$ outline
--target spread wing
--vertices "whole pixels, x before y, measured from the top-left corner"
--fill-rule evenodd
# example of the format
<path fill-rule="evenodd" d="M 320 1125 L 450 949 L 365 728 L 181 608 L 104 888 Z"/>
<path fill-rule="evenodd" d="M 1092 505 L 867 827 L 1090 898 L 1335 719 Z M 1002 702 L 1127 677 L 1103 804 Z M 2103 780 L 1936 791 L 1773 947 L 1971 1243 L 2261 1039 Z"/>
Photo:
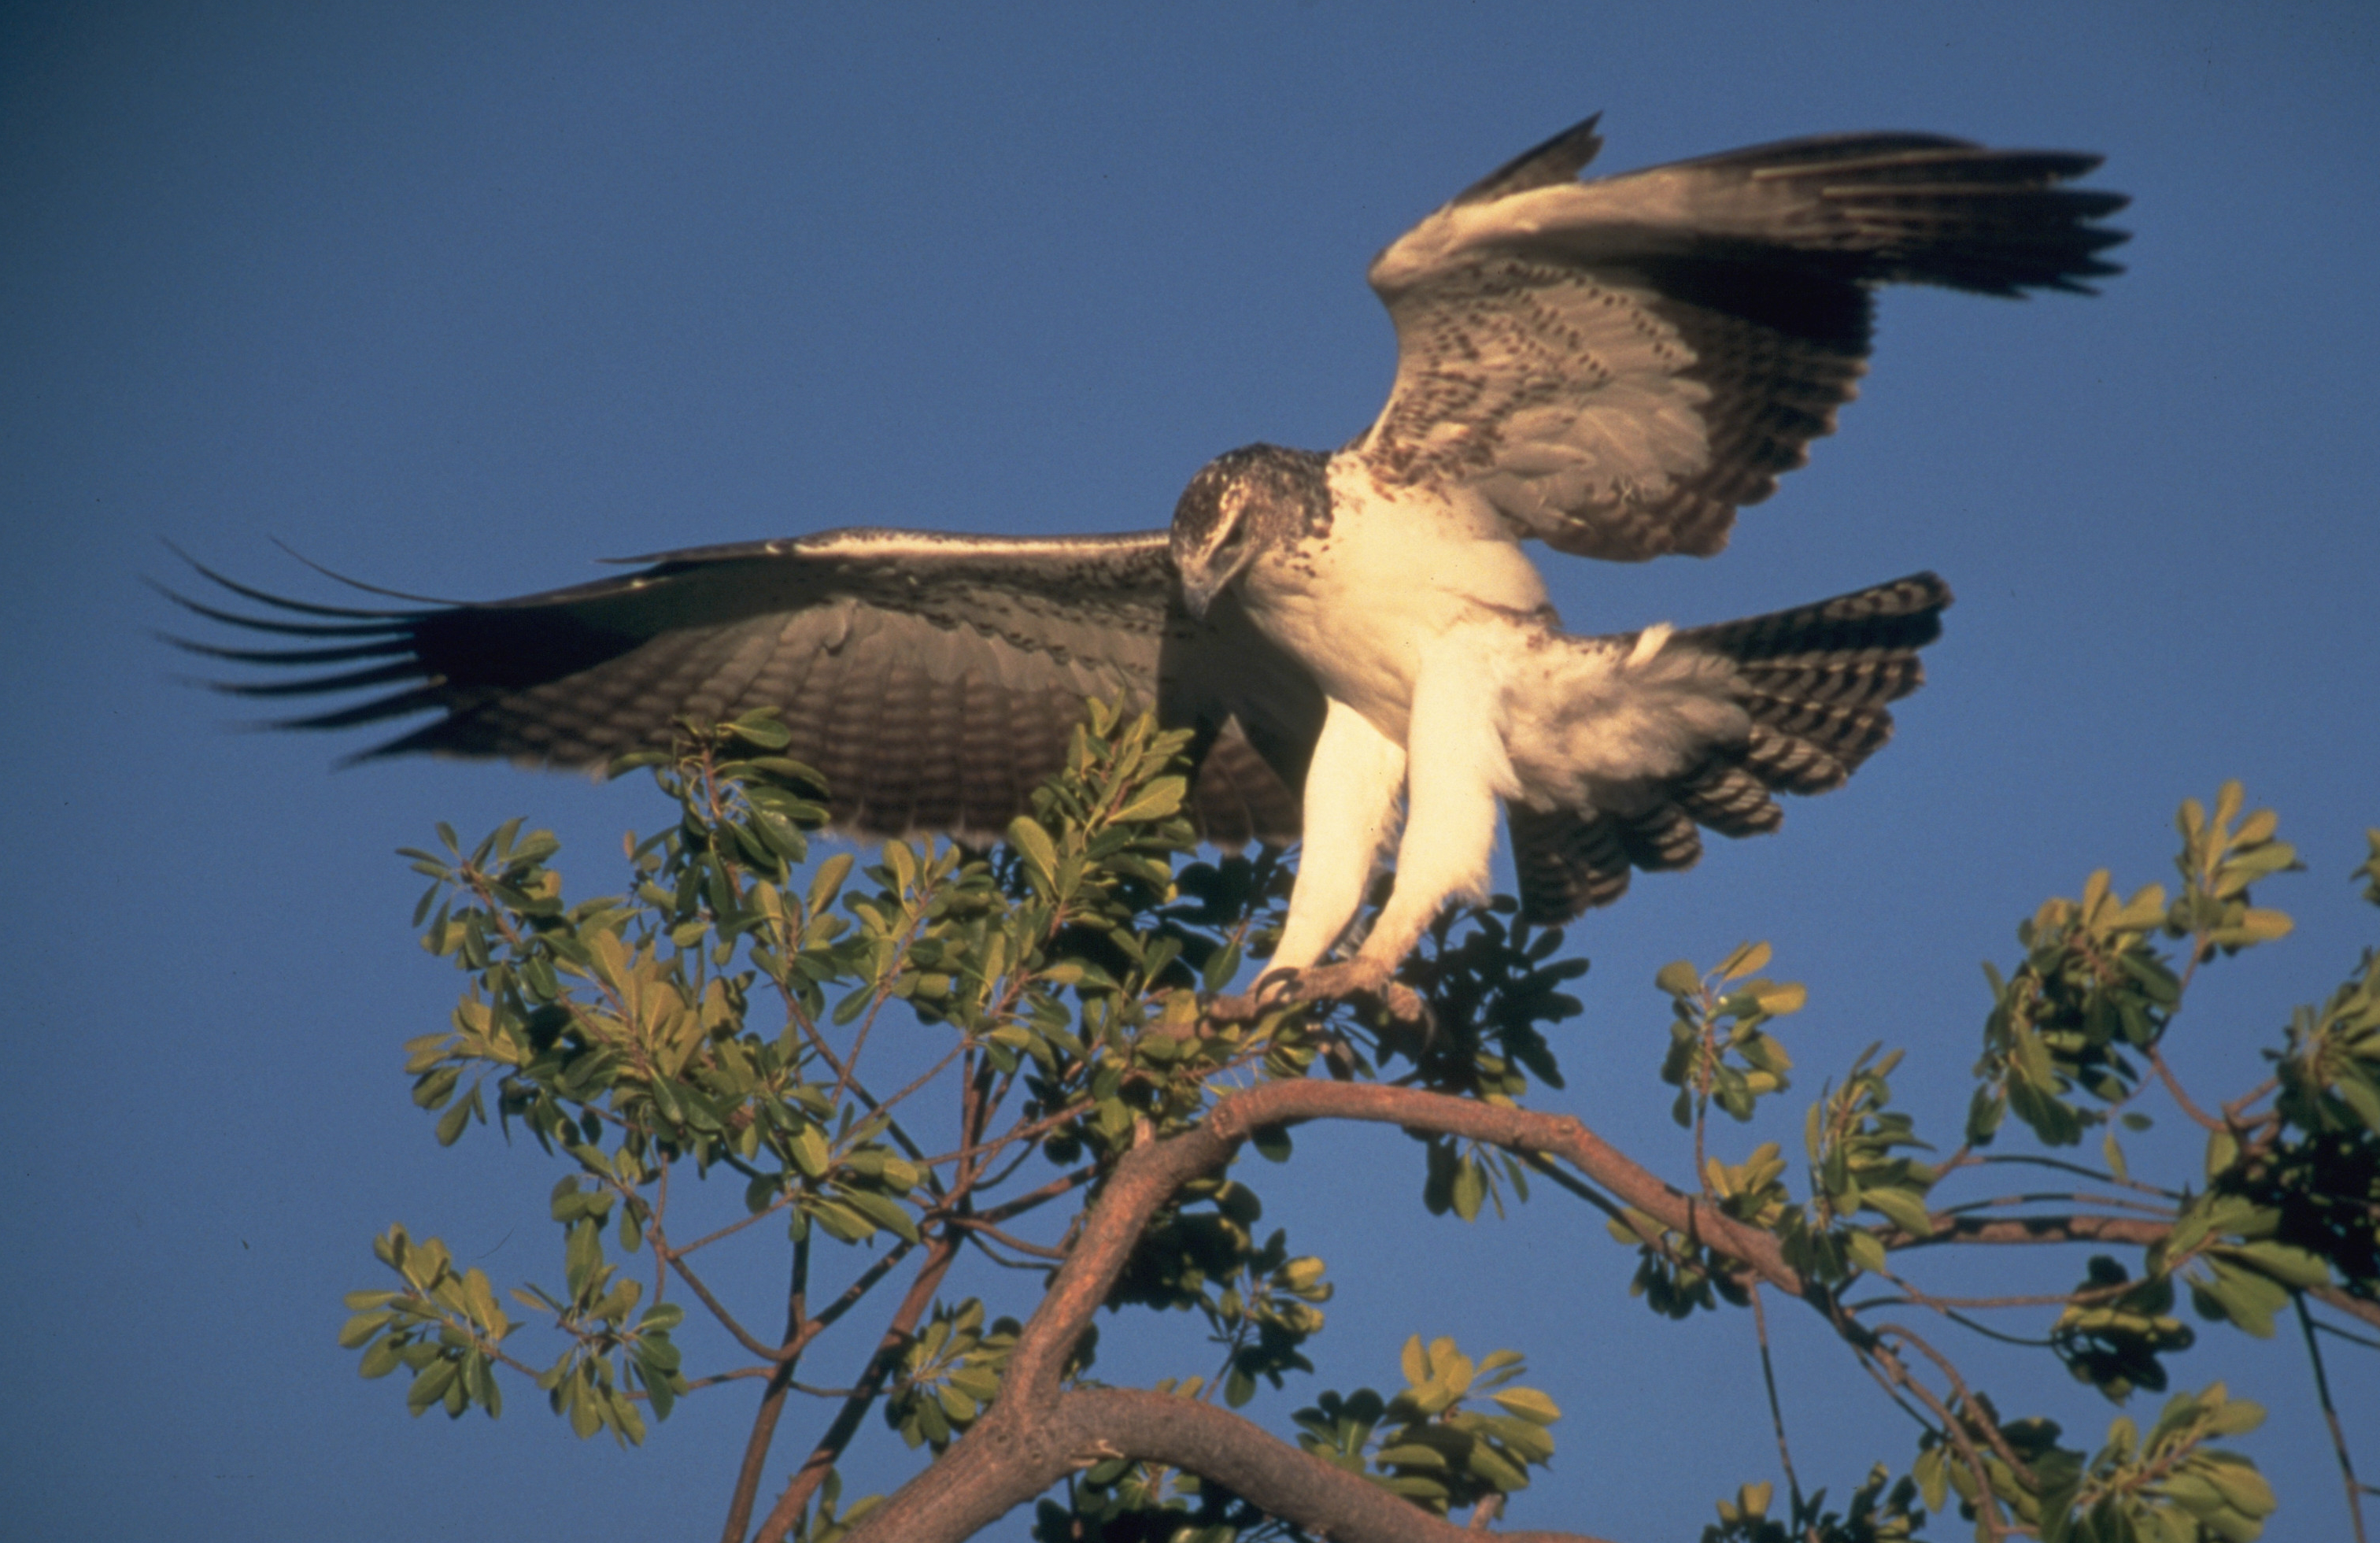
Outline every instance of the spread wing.
<path fill-rule="evenodd" d="M 260 650 L 175 640 L 214 659 L 308 673 L 221 688 L 248 697 L 314 696 L 392 686 L 386 693 L 279 725 L 333 730 L 434 711 L 439 718 L 364 753 L 370 758 L 421 751 L 593 768 L 623 751 L 667 742 L 677 717 L 719 719 L 773 705 L 795 735 L 786 752 L 825 773 L 837 826 L 873 835 L 927 829 L 982 839 L 999 833 L 1060 765 L 1087 699 L 1126 696 L 1199 733 L 1194 801 L 1204 836 L 1223 845 L 1294 840 L 1305 767 L 1322 717 L 1322 697 L 1304 670 L 1261 638 L 1233 601 L 1194 620 L 1181 605 L 1162 532 L 1081 538 L 1000 538 L 850 529 L 798 539 L 663 553 L 632 575 L 497 602 L 398 611 L 306 605 L 199 571 L 278 615 L 243 614 L 172 597 L 208 619 L 293 640 Z"/>
<path fill-rule="evenodd" d="M 1390 398 L 1376 424 L 1350 447 L 1383 483 L 1473 487 L 1520 530 L 1571 553 L 1630 562 L 1674 552 L 1706 556 L 1724 547 L 1737 506 L 1765 499 L 1852 395 L 1869 349 L 1872 286 L 1886 282 L 1927 283 L 2010 297 L 2032 288 L 2083 289 L 2081 280 L 2119 271 L 2095 255 L 2126 237 L 2091 223 L 2125 204 L 2121 195 L 2059 186 L 2096 166 L 2096 155 L 1998 151 L 1939 136 L 1897 133 L 1802 139 L 1583 183 L 1575 177 L 1601 145 L 1591 118 L 1493 173 L 1387 249 L 1368 274 L 1396 325 L 1400 358 Z"/>

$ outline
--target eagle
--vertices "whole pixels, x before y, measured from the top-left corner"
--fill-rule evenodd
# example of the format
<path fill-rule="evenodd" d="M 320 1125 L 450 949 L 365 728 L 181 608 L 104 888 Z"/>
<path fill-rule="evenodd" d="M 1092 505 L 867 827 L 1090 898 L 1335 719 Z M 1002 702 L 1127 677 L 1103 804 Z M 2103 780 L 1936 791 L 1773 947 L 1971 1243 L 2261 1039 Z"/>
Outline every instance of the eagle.
<path fill-rule="evenodd" d="M 1694 865 L 1705 829 L 1738 838 L 1779 827 L 1778 795 L 1835 788 L 1890 735 L 1889 704 L 1916 688 L 1950 590 L 1928 573 L 1743 621 L 1599 634 L 1566 631 L 1526 543 L 1618 564 L 1722 550 L 1739 507 L 1766 498 L 1853 395 L 1869 350 L 1876 287 L 1903 281 L 2001 296 L 2087 288 L 2124 234 L 2097 223 L 2128 200 L 2070 184 L 2100 164 L 2091 153 L 2002 150 L 1909 131 L 1795 139 L 1594 180 L 1580 176 L 1602 144 L 1591 117 L 1494 170 L 1386 248 L 1367 273 L 1395 327 L 1399 358 L 1387 403 L 1368 428 L 1334 453 L 1255 444 L 1218 456 L 1192 478 L 1166 530 L 1037 538 L 860 529 L 658 553 L 628 575 L 495 602 L 370 609 L 303 603 L 199 569 L 250 609 L 178 601 L 202 617 L 277 638 L 270 647 L 183 646 L 231 662 L 298 673 L 223 686 L 252 699 L 378 692 L 282 724 L 328 730 L 436 713 L 367 756 L 428 752 L 584 768 L 668 740 L 675 721 L 777 709 L 796 756 L 824 773 L 835 827 L 857 837 L 928 832 L 993 840 L 1058 767 L 1087 698 L 1129 698 L 1193 734 L 1190 808 L 1202 838 L 1223 847 L 1303 842 L 1283 934 L 1255 994 L 1224 1005 L 1367 995 L 1407 1015 L 1419 1005 L 1392 972 L 1446 905 L 1486 901 L 1500 812 L 1508 824 L 1524 917 L 1554 926 L 1621 896 L 1633 873 Z M 1368 931 L 1348 938 L 1378 864 L 1393 852 L 1394 886 Z"/>

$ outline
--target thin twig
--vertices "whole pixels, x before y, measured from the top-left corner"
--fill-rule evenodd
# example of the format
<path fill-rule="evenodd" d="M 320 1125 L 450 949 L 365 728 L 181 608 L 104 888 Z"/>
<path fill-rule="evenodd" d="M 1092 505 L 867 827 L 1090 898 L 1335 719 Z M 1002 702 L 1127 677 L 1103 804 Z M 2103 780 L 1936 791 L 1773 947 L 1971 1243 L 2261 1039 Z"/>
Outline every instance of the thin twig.
<path fill-rule="evenodd" d="M 1928 1359 L 1946 1379 L 1962 1408 L 1972 1412 L 1993 1448 L 2022 1483 L 2029 1488 L 2038 1488 L 2038 1478 L 2007 1441 L 1996 1420 L 1986 1415 L 1953 1364 L 1922 1338 L 1900 1325 L 1888 1325 L 1878 1328 L 1878 1337 L 1889 1336 L 1911 1344 Z"/>
<path fill-rule="evenodd" d="M 2380 1341 L 2375 1341 L 2319 1320 L 2313 1320 L 2313 1327 L 2317 1331 L 2330 1334 L 2367 1349 L 2380 1351 Z"/>
<path fill-rule="evenodd" d="M 2190 1097 L 2162 1055 L 2158 1047 L 2153 1043 L 2146 1048 L 2146 1055 L 2169 1094 L 2185 1115 L 2210 1132 L 2226 1129 L 2223 1122 L 2202 1110 Z"/>
<path fill-rule="evenodd" d="M 1798 1518 L 1804 1510 L 1803 1495 L 1791 1455 L 1786 1428 L 1783 1421 L 1766 1322 L 1762 1285 L 1755 1281 L 1750 1289 L 1760 1360 L 1774 1431 L 1779 1448 L 1781 1464 L 1789 1484 L 1794 1515 Z"/>
<path fill-rule="evenodd" d="M 2301 1294 L 2292 1294 L 2292 1300 L 2305 1343 L 2320 1404 L 2327 1424 L 2336 1458 L 2342 1477 L 2356 1543 L 2367 1543 L 2361 1502 L 2362 1486 L 2356 1476 L 2342 1425 L 2334 1404 L 2313 1323 Z"/>
<path fill-rule="evenodd" d="M 2172 1204 L 2154 1205 L 2119 1196 L 2102 1196 L 2084 1191 L 2069 1192 L 2030 1192 L 1964 1202 L 1940 1209 L 1934 1213 L 1938 1216 L 1963 1215 L 2020 1206 L 2061 1203 L 2079 1205 L 2099 1205 L 2171 1220 L 2175 1214 Z"/>
<path fill-rule="evenodd" d="M 1035 1208 L 1088 1182 L 1097 1172 L 1095 1165 L 1086 1165 L 1056 1177 L 1033 1190 L 982 1211 L 972 1213 L 978 1221 L 999 1222 Z"/>
<path fill-rule="evenodd" d="M 793 1197 L 787 1194 L 762 1209 L 720 1228 L 690 1244 L 673 1249 L 674 1254 L 680 1257 L 697 1252 L 785 1209 L 794 1203 Z"/>
<path fill-rule="evenodd" d="M 2110 1172 L 2081 1164 L 2036 1154 L 2003 1153 L 1980 1156 L 1970 1160 L 1971 1166 L 2036 1166 L 2064 1172 L 2178 1202 L 2183 1197 L 2178 1193 L 2127 1178 L 2120 1178 Z"/>
<path fill-rule="evenodd" d="M 775 1362 L 784 1358 L 787 1353 L 777 1347 L 771 1347 L 749 1332 L 674 1251 L 669 1250 L 662 1234 L 657 1232 L 652 1236 L 656 1250 L 680 1276 L 710 1313 L 746 1350 L 769 1361 Z"/>
<path fill-rule="evenodd" d="M 1879 1337 L 1872 1337 L 1859 1357 L 1888 1391 L 1900 1388 L 1924 1403 L 1936 1418 L 1930 1422 L 1918 1415 L 1921 1424 L 1939 1430 L 1952 1443 L 1975 1487 L 1974 1512 L 1985 1529 L 1994 1537 L 2005 1537 L 2010 1530 L 2002 1513 L 1999 1501 L 1966 1421 L 1952 1414 L 1937 1396 L 1911 1375 L 1906 1365 Z M 1893 1399 L 1907 1409 L 1896 1392 Z"/>
<path fill-rule="evenodd" d="M 994 1225 L 977 1218 L 960 1215 L 948 1215 L 943 1219 L 951 1224 L 987 1236 L 1019 1253 L 1055 1261 L 1066 1257 L 1065 1250 L 1031 1243 L 1015 1237 Z"/>

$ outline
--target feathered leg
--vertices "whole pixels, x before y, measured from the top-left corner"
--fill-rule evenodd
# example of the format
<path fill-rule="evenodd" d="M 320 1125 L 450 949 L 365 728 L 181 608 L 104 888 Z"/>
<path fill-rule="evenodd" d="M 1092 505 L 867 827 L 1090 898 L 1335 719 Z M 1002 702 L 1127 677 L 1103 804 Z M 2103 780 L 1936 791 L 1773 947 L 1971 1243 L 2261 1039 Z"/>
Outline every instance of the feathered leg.
<path fill-rule="evenodd" d="M 1433 644 L 1416 681 L 1410 720 L 1406 772 L 1408 809 L 1391 897 L 1354 960 L 1304 971 L 1292 989 L 1301 998 L 1375 993 L 1401 1018 L 1419 1017 L 1420 999 L 1390 979 L 1393 970 L 1449 902 L 1485 903 L 1501 797 L 1519 791 L 1504 743 L 1503 703 L 1492 654 L 1500 641 L 1496 623 L 1456 628 Z"/>
<path fill-rule="evenodd" d="M 1406 752 L 1354 709 L 1331 699 L 1306 773 L 1301 857 L 1281 942 L 1254 997 L 1220 997 L 1211 1010 L 1222 1017 L 1250 1016 L 1271 992 L 1298 978 L 1337 942 L 1358 909 L 1378 855 L 1397 834 L 1397 798 L 1406 772 Z"/>

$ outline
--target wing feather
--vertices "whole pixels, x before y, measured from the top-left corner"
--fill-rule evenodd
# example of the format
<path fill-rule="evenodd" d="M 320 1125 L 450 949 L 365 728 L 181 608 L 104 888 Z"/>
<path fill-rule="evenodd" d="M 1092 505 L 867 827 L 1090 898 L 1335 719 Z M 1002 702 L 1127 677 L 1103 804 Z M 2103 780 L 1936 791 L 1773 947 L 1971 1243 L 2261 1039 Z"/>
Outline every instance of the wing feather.
<path fill-rule="evenodd" d="M 434 711 L 437 718 L 364 752 L 365 758 L 422 752 L 596 768 L 621 752 L 666 743 L 677 718 L 722 719 L 773 706 L 794 736 L 786 751 L 826 775 L 837 825 L 871 835 L 929 830 L 989 839 L 1028 807 L 1032 790 L 1060 768 L 1086 699 L 1122 696 L 1159 707 L 1167 723 L 1196 728 L 1200 765 L 1193 801 L 1204 833 L 1223 844 L 1294 840 L 1305 759 L 1321 720 L 1321 697 L 1304 670 L 1258 635 L 1233 601 L 1196 621 L 1181 606 L 1162 531 L 1088 538 L 1012 539 L 846 529 L 795 540 L 656 554 L 639 573 L 499 602 L 382 611 L 312 606 L 197 571 L 264 611 L 310 618 L 298 623 L 173 598 L 208 622 L 305 640 L 285 648 L 234 648 L 176 639 L 194 651 L 232 663 L 305 673 L 223 686 L 233 694 L 267 699 L 396 688 L 281 724 L 334 730 Z"/>
<path fill-rule="evenodd" d="M 2094 223 L 2124 204 L 2120 195 L 2060 186 L 2097 165 L 2097 157 L 2065 152 L 1998 151 L 1933 135 L 1877 134 L 1791 140 L 1585 183 L 1572 179 L 1597 147 L 1591 119 L 1493 174 L 1383 251 L 1369 274 L 1397 329 L 1400 361 L 1389 401 L 1371 429 L 1350 446 L 1380 482 L 1472 489 L 1521 531 L 1572 553 L 1621 561 L 1721 550 L 1739 506 L 1765 499 L 1854 395 L 1870 347 L 1872 287 L 1885 282 L 1929 283 L 1998 295 L 2084 287 L 2082 281 L 2119 271 L 2097 255 L 2125 237 Z"/>

